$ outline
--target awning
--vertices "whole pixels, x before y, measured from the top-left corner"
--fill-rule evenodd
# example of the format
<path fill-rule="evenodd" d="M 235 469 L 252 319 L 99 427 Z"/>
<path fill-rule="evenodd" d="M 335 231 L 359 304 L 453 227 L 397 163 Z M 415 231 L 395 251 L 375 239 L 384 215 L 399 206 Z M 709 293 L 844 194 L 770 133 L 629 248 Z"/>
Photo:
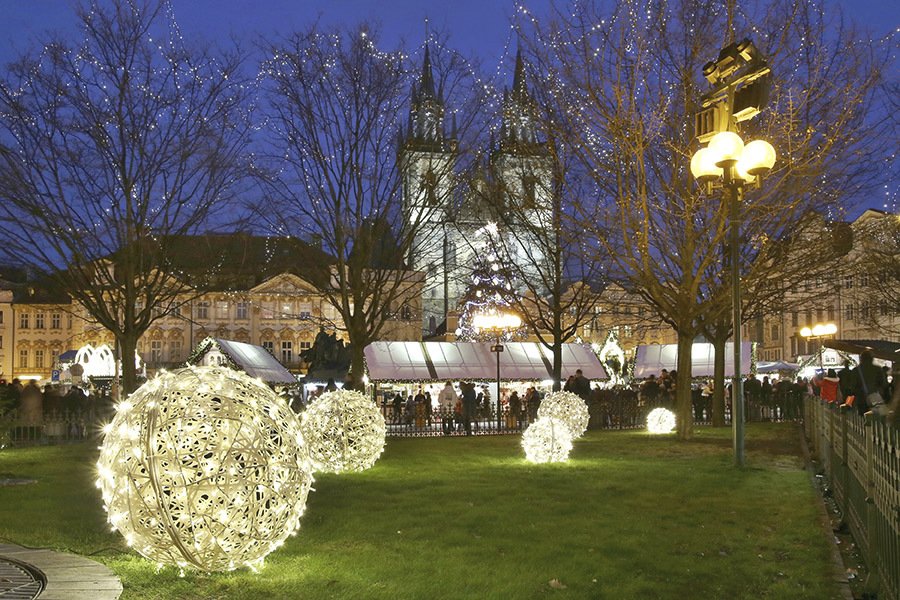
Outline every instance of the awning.
<path fill-rule="evenodd" d="M 852 354 L 859 354 L 865 350 L 870 350 L 874 357 L 891 362 L 900 360 L 900 343 L 883 340 L 848 340 L 826 339 L 821 342 L 826 347 Z"/>
<path fill-rule="evenodd" d="M 497 355 L 490 351 L 492 343 L 458 342 L 375 342 L 365 348 L 369 380 L 374 381 L 398 381 L 495 380 L 497 375 Z M 504 350 L 500 354 L 500 366 L 501 378 L 505 380 L 528 381 L 546 380 L 551 377 L 552 363 L 552 352 L 541 344 L 530 342 L 511 342 L 503 344 Z M 577 344 L 564 344 L 562 348 L 563 375 L 573 374 L 579 368 L 588 379 L 607 379 L 606 374 L 599 360 L 590 348 Z"/>
<path fill-rule="evenodd" d="M 642 345 L 637 347 L 634 377 L 638 379 L 647 378 L 651 375 L 659 376 L 662 370 L 677 370 L 677 344 L 665 345 Z M 692 347 L 691 360 L 691 377 L 712 377 L 714 373 L 714 362 L 715 354 L 714 345 L 707 343 L 694 343 Z M 741 374 L 749 374 L 751 363 L 751 342 L 742 342 Z M 725 377 L 734 376 L 733 343 L 725 343 Z"/>
<path fill-rule="evenodd" d="M 800 365 L 796 363 L 791 363 L 783 361 L 775 361 L 773 362 L 758 362 L 756 372 L 766 374 L 767 373 L 794 372 L 800 370 Z"/>

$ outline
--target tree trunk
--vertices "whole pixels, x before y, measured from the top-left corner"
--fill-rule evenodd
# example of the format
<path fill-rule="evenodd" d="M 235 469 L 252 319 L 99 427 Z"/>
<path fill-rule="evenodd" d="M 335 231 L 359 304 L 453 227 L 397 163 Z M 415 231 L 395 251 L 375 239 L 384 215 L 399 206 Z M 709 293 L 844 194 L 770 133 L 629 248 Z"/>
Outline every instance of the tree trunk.
<path fill-rule="evenodd" d="M 555 341 L 552 348 L 553 355 L 552 376 L 553 382 L 552 389 L 554 392 L 559 391 L 562 387 L 561 379 L 562 377 L 562 352 L 561 343 Z"/>
<path fill-rule="evenodd" d="M 121 358 L 122 378 L 121 382 L 123 397 L 127 397 L 137 389 L 137 375 L 135 364 L 137 341 L 138 336 L 132 332 L 126 332 L 116 338 L 119 345 L 119 354 Z"/>
<path fill-rule="evenodd" d="M 691 388 L 692 354 L 693 336 L 678 332 L 677 361 L 676 398 L 676 417 L 678 438 L 682 440 L 688 440 L 692 438 L 693 430 L 693 422 Z"/>
<path fill-rule="evenodd" d="M 351 359 L 350 376 L 357 385 L 360 385 L 365 374 L 364 345 L 360 344 L 351 343 L 350 348 Z"/>
<path fill-rule="evenodd" d="M 713 378 L 714 390 L 712 402 L 712 424 L 716 427 L 725 427 L 725 354 L 726 338 L 717 336 L 712 339 L 714 350 L 714 376 Z"/>

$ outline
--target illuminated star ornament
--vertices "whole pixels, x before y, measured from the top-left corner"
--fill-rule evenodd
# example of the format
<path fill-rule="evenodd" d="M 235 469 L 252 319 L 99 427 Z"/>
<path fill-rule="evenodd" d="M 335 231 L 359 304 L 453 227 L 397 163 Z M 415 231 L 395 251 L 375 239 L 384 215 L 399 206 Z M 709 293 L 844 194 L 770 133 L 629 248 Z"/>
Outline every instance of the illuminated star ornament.
<path fill-rule="evenodd" d="M 537 414 L 538 417 L 551 417 L 557 419 L 567 426 L 573 439 L 581 437 L 587 429 L 589 420 L 589 413 L 587 405 L 579 396 L 570 392 L 559 391 L 547 395 L 540 403 Z"/>
<path fill-rule="evenodd" d="M 526 429 L 522 437 L 522 446 L 529 462 L 536 463 L 567 462 L 572 446 L 572 435 L 569 426 L 557 418 L 544 416 L 539 418 Z"/>
<path fill-rule="evenodd" d="M 371 399 L 356 391 L 337 390 L 323 394 L 312 402 L 303 414 L 302 425 L 303 436 L 308 445 L 310 458 L 316 471 L 338 473 L 349 471 L 362 471 L 372 467 L 383 451 L 385 444 L 386 428 L 384 418 L 377 406 Z"/>
<path fill-rule="evenodd" d="M 663 434 L 670 433 L 675 429 L 676 423 L 676 418 L 673 412 L 663 408 L 658 408 L 651 410 L 647 417 L 647 428 L 649 433 L 654 434 Z"/>
<path fill-rule="evenodd" d="M 148 382 L 116 407 L 116 417 L 104 429 L 105 436 L 97 465 L 99 474 L 98 483 L 112 529 L 118 530 L 138 553 L 159 564 L 203 572 L 228 571 L 245 566 L 255 569 L 261 566 L 264 558 L 298 530 L 313 477 L 297 417 L 282 400 L 263 383 L 240 372 L 220 367 L 192 367 L 164 373 Z"/>

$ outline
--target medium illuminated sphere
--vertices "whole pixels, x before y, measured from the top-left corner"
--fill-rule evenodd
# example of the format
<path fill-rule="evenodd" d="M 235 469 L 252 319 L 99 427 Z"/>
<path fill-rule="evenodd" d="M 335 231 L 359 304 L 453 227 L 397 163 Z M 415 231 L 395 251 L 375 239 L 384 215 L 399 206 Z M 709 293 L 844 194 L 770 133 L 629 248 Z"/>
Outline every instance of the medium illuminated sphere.
<path fill-rule="evenodd" d="M 192 367 L 165 373 L 141 386 L 129 399 L 119 404 L 113 421 L 107 425 L 98 463 L 98 482 L 110 523 L 138 553 L 159 564 L 206 572 L 232 570 L 244 566 L 256 569 L 265 557 L 298 529 L 313 478 L 297 417 L 280 398 L 263 383 L 225 367 Z"/>
<path fill-rule="evenodd" d="M 572 439 L 582 436 L 588 428 L 589 414 L 587 404 L 578 396 L 570 392 L 560 391 L 548 394 L 541 402 L 537 412 L 537 417 L 551 417 L 562 421 L 570 430 Z"/>
<path fill-rule="evenodd" d="M 303 414 L 302 431 L 308 446 L 310 458 L 316 471 L 336 473 L 365 470 L 372 467 L 384 449 L 386 430 L 384 418 L 377 406 L 371 399 L 356 391 L 338 390 L 323 394 L 312 402 Z"/>
<path fill-rule="evenodd" d="M 572 447 L 572 436 L 569 427 L 561 421 L 555 418 L 545 416 L 537 419 L 524 432 L 522 438 L 522 445 L 528 461 L 533 463 L 566 462 Z"/>
<path fill-rule="evenodd" d="M 658 408 L 651 410 L 647 417 L 647 428 L 649 433 L 654 434 L 660 434 L 671 433 L 674 429 L 676 425 L 676 421 L 674 413 L 664 408 Z"/>

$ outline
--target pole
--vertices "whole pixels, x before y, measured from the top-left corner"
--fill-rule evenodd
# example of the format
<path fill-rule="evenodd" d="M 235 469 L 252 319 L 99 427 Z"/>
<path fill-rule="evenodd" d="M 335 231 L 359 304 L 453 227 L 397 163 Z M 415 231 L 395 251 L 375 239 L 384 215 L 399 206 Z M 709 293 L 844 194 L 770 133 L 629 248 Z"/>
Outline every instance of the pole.
<path fill-rule="evenodd" d="M 742 365 L 741 301 L 739 249 L 740 212 L 741 189 L 739 183 L 734 181 L 733 174 L 734 165 L 727 165 L 724 171 L 726 179 L 725 183 L 730 195 L 730 237 L 733 321 L 733 341 L 734 374 L 732 386 L 732 416 L 733 438 L 734 464 L 738 467 L 743 467 L 745 463 L 744 456 L 744 403 L 742 377 L 741 369 Z"/>
<path fill-rule="evenodd" d="M 500 386 L 501 382 L 500 359 L 501 352 L 500 351 L 500 344 L 501 338 L 498 331 L 498 334 L 496 339 L 497 349 L 496 355 L 497 357 L 497 396 L 496 400 L 497 410 L 497 428 L 498 434 L 501 429 L 502 425 L 501 400 Z"/>

